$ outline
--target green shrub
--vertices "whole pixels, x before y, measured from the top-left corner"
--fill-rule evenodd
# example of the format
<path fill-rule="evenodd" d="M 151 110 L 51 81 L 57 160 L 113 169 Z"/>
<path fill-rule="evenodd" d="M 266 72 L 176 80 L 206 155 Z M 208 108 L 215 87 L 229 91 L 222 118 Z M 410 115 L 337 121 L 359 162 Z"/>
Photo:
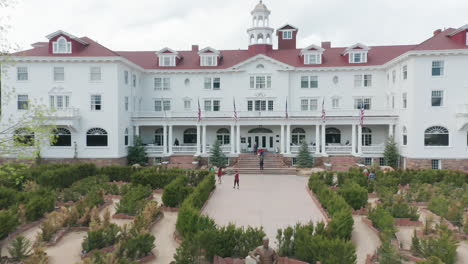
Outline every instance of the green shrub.
<path fill-rule="evenodd" d="M 147 185 L 151 186 L 154 189 L 162 189 L 168 184 L 172 181 L 179 176 L 185 175 L 185 173 L 179 171 L 167 170 L 161 170 L 157 168 L 142 168 L 132 174 L 131 178 L 131 182 L 136 184 Z"/>
<path fill-rule="evenodd" d="M 210 171 L 206 170 L 190 170 L 186 172 L 186 174 L 188 178 L 188 184 L 191 186 L 198 186 L 203 179 L 211 173 Z"/>
<path fill-rule="evenodd" d="M 29 166 L 25 164 L 21 163 L 7 163 L 0 166 L 0 186 L 2 185 L 6 187 L 13 188 L 17 190 L 21 190 L 25 182 L 32 179 L 31 175 L 29 172 Z"/>
<path fill-rule="evenodd" d="M 304 139 L 301 143 L 299 151 L 296 158 L 297 160 L 297 167 L 302 168 L 312 168 L 314 165 L 314 159 L 309 150 L 307 142 Z"/>
<path fill-rule="evenodd" d="M 374 226 L 378 229 L 383 233 L 387 235 L 393 234 L 396 231 L 394 225 L 394 219 L 390 212 L 388 211 L 380 205 L 375 208 L 376 209 L 371 209 L 369 212 L 368 216 L 370 220 L 372 220 Z"/>
<path fill-rule="evenodd" d="M 128 191 L 122 198 L 117 206 L 116 212 L 125 214 L 133 216 L 137 215 L 143 208 L 148 200 L 146 199 L 153 193 L 149 186 L 133 185 Z"/>
<path fill-rule="evenodd" d="M 16 204 L 18 200 L 18 198 L 17 191 L 14 189 L 5 187 L 0 185 L 0 210 L 9 208 L 11 206 Z"/>
<path fill-rule="evenodd" d="M 428 258 L 432 256 L 436 257 L 446 264 L 455 264 L 457 256 L 457 251 L 458 243 L 452 231 L 447 228 L 447 226 L 442 225 L 437 227 L 436 232 L 436 236 L 432 236 L 422 239 L 417 238 L 413 240 L 413 247 L 414 253 L 424 257 Z"/>
<path fill-rule="evenodd" d="M 130 182 L 132 174 L 137 170 L 129 166 L 125 166 L 113 165 L 112 166 L 108 166 L 100 168 L 100 173 L 104 175 L 107 175 L 110 181 L 119 181 Z"/>
<path fill-rule="evenodd" d="M 126 257 L 132 260 L 136 260 L 141 258 L 147 256 L 155 246 L 154 244 L 155 238 L 152 234 L 148 233 L 140 234 L 125 241 L 122 245 L 122 250 L 124 250 Z"/>
<path fill-rule="evenodd" d="M 351 238 L 351 234 L 353 229 L 354 219 L 353 221 L 352 214 L 347 210 L 343 210 L 335 213 L 332 218 L 327 227 L 328 232 L 330 233 L 332 237 L 348 240 Z"/>
<path fill-rule="evenodd" d="M 138 164 L 142 165 L 146 164 L 148 160 L 146 152 L 143 145 L 141 137 L 137 136 L 134 138 L 134 142 L 133 146 L 129 146 L 128 149 L 128 154 L 127 158 L 128 162 L 129 165 Z"/>
<path fill-rule="evenodd" d="M 104 248 L 110 246 L 114 244 L 118 241 L 119 237 L 120 228 L 114 224 L 110 224 L 110 225 L 96 230 L 92 230 L 88 231 L 87 235 L 82 244 L 82 247 L 85 252 L 89 252 L 94 249 L 99 249 Z"/>
<path fill-rule="evenodd" d="M 162 200 L 165 206 L 174 207 L 179 207 L 180 205 L 184 200 L 190 193 L 193 189 L 189 186 L 187 186 L 188 178 L 185 176 L 180 176 L 174 180 L 169 184 L 165 187 L 164 192 L 162 198 Z"/>
<path fill-rule="evenodd" d="M 398 218 L 409 218 L 413 221 L 417 221 L 419 219 L 419 215 L 417 211 L 418 210 L 416 206 L 410 206 L 401 196 L 397 196 L 396 200 L 389 204 L 384 204 L 385 207 L 389 210 L 393 217 Z"/>
<path fill-rule="evenodd" d="M 55 193 L 36 192 L 38 193 L 32 193 L 29 198 L 25 206 L 25 216 L 28 221 L 33 221 L 37 220 L 43 216 L 47 212 L 54 210 L 55 206 Z"/>
<path fill-rule="evenodd" d="M 15 214 L 13 210 L 0 210 L 0 239 L 2 239 L 5 237 L 16 228 L 19 224 L 19 220 L 17 214 Z"/>
<path fill-rule="evenodd" d="M 362 187 L 358 184 L 353 182 L 350 182 L 341 187 L 338 192 L 346 201 L 352 208 L 356 210 L 364 207 L 367 205 L 368 195 L 367 189 L 366 189 Z"/>
<path fill-rule="evenodd" d="M 96 175 L 97 170 L 95 164 L 74 164 L 66 167 L 62 167 L 55 169 L 43 170 L 39 175 L 37 180 L 39 184 L 50 187 L 55 188 L 65 188 L 71 186 L 75 182 L 86 177 L 92 176 Z"/>
<path fill-rule="evenodd" d="M 8 247 L 8 251 L 10 255 L 14 261 L 21 261 L 25 259 L 26 257 L 30 255 L 31 251 L 31 243 L 28 239 L 23 236 L 19 235 L 21 236 L 18 236 L 12 241 L 10 246 Z"/>
<path fill-rule="evenodd" d="M 379 263 L 384 264 L 401 264 L 402 260 L 396 248 L 389 240 L 385 240 L 382 244 L 380 248 L 378 250 L 378 257 Z"/>

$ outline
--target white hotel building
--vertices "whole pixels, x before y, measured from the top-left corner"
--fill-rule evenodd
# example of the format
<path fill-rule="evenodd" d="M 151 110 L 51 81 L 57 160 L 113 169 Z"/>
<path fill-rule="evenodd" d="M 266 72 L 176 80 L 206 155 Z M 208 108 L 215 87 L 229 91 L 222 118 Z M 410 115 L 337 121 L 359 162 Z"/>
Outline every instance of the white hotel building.
<path fill-rule="evenodd" d="M 360 43 L 347 47 L 334 47 L 328 42 L 296 49 L 297 27 L 287 24 L 275 30 L 270 27 L 269 10 L 261 1 L 251 13 L 252 17 L 247 33 L 248 50 L 222 50 L 211 47 L 192 46 L 191 50 L 176 51 L 168 47 L 153 51 L 111 51 L 87 37 L 77 37 L 60 30 L 47 36 L 48 41 L 34 43 L 32 49 L 12 54 L 10 70 L 3 73 L 2 84 L 3 92 L 14 87 L 15 99 L 2 106 L 3 116 L 19 113 L 28 107 L 28 101 L 41 100 L 55 110 L 55 123 L 59 127 L 60 139 L 56 145 L 48 147 L 41 152 L 45 159 L 82 159 L 105 163 L 124 163 L 128 145 L 133 144 L 133 136 L 141 136 L 150 157 L 169 157 L 172 161 L 182 156 L 209 155 L 210 147 L 216 139 L 221 140 L 223 149 L 234 164 L 241 153 L 252 151 L 254 144 L 268 151 L 281 153 L 286 163 L 291 162 L 297 153 L 299 141 L 306 140 L 318 163 L 325 161 L 335 164 L 353 165 L 357 162 L 367 163 L 380 161 L 386 140 L 393 135 L 399 147 L 402 166 L 410 168 L 451 168 L 468 170 L 468 25 L 456 29 L 436 30 L 430 38 L 420 44 L 395 46 L 370 46 Z M 364 124 L 360 126 L 359 113 L 361 106 L 365 109 Z M 326 115 L 325 122 L 321 119 L 323 102 Z M 239 120 L 234 121 L 234 100 Z M 278 49 L 273 49 L 272 42 L 278 38 Z M 198 104 L 200 105 L 202 121 L 198 121 Z"/>

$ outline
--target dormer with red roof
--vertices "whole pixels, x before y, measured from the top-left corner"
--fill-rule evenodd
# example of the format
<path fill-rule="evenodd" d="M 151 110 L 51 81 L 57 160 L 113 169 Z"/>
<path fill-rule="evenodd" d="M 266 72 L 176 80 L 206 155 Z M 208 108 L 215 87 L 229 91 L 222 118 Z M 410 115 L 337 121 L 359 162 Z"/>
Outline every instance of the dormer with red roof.
<path fill-rule="evenodd" d="M 200 57 L 200 66 L 218 66 L 218 64 L 220 57 L 220 51 L 210 47 L 206 47 L 198 52 L 198 54 Z"/>
<path fill-rule="evenodd" d="M 159 66 L 162 67 L 175 67 L 177 64 L 182 58 L 177 51 L 171 49 L 167 47 L 156 52 L 157 56 L 158 56 Z"/>
<path fill-rule="evenodd" d="M 76 52 L 80 51 L 86 47 L 88 43 L 80 38 L 68 33 L 61 30 L 59 30 L 46 36 L 49 40 L 49 54 L 72 54 Z"/>
<path fill-rule="evenodd" d="M 301 50 L 300 54 L 303 58 L 304 62 L 304 64 L 308 65 L 315 64 L 321 64 L 322 62 L 322 55 L 325 50 L 325 49 L 319 46 L 313 44 Z"/>
<path fill-rule="evenodd" d="M 296 38 L 298 30 L 299 29 L 289 24 L 286 24 L 276 30 L 276 34 L 278 37 L 278 49 L 296 49 Z"/>
<path fill-rule="evenodd" d="M 368 52 L 371 48 L 361 43 L 357 43 L 345 49 L 345 50 L 342 54 L 342 56 L 348 56 L 348 62 L 351 63 L 367 63 L 368 59 Z"/>
<path fill-rule="evenodd" d="M 447 35 L 449 37 L 454 40 L 467 46 L 468 46 L 468 24 L 465 25 L 459 28 Z"/>

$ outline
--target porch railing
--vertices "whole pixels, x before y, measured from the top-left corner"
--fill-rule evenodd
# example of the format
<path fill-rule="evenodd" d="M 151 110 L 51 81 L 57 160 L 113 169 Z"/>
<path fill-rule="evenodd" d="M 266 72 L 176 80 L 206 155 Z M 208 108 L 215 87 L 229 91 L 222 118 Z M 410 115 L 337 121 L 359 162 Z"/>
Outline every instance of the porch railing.
<path fill-rule="evenodd" d="M 291 153 L 296 154 L 294 153 L 298 153 L 301 146 L 299 145 L 292 145 L 291 148 Z M 310 146 L 309 144 L 308 149 L 310 153 L 315 153 L 316 149 L 316 147 L 311 145 Z"/>
<path fill-rule="evenodd" d="M 162 153 L 163 151 L 163 146 L 145 146 L 145 151 L 149 154 L 155 154 Z"/>
<path fill-rule="evenodd" d="M 326 153 L 329 154 L 351 154 L 352 150 L 352 146 L 326 146 L 325 149 Z"/>
<path fill-rule="evenodd" d="M 382 154 L 384 152 L 385 146 L 383 145 L 373 145 L 369 146 L 362 146 L 362 152 L 365 154 Z"/>
<path fill-rule="evenodd" d="M 196 153 L 197 149 L 197 146 L 195 145 L 192 145 L 188 146 L 174 146 L 172 147 L 173 153 Z"/>
<path fill-rule="evenodd" d="M 225 153 L 230 153 L 231 149 L 231 146 L 229 145 L 221 145 L 220 147 L 222 152 Z M 208 146 L 206 146 L 206 152 L 209 153 L 211 152 L 212 146 L 210 145 Z"/>

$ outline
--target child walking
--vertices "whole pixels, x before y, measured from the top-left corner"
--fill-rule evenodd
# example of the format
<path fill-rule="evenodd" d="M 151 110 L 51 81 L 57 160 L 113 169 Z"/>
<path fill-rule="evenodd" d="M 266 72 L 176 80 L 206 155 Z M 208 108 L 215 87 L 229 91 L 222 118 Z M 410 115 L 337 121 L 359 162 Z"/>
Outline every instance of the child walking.
<path fill-rule="evenodd" d="M 239 189 L 239 174 L 238 170 L 236 170 L 234 178 L 234 184 L 233 188 L 234 188 L 236 187 L 236 183 L 237 185 L 237 189 Z"/>
<path fill-rule="evenodd" d="M 221 184 L 221 179 L 223 172 L 221 167 L 219 167 L 217 175 L 218 177 L 218 183 Z"/>

